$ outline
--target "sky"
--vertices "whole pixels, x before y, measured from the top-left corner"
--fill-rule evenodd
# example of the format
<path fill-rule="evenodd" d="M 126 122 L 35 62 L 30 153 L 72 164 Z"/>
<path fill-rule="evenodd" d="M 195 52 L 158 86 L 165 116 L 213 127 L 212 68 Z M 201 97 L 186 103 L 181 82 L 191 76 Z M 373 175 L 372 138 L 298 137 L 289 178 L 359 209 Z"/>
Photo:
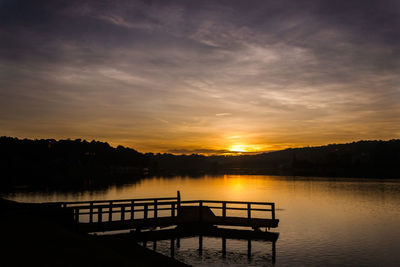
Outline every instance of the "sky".
<path fill-rule="evenodd" d="M 219 154 L 229 152 L 261 152 L 297 147 L 380 139 L 400 139 L 400 0 L 348 0 L 344 1 L 318 0 L 290 1 L 285 0 L 241 1 L 232 0 L 220 1 L 101 1 L 36 1 L 0 0 L 0 135 L 27 138 L 81 139 L 106 141 L 113 145 L 129 146 L 141 152 L 151 152 Z"/>

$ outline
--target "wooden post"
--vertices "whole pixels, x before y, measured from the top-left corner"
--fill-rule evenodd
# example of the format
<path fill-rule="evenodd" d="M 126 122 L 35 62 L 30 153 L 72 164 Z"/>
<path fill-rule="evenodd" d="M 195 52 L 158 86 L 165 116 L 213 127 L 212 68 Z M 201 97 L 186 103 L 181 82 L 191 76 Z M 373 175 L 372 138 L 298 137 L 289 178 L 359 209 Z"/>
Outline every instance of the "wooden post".
<path fill-rule="evenodd" d="M 203 247 L 203 236 L 201 235 L 199 235 L 199 255 L 202 255 Z"/>
<path fill-rule="evenodd" d="M 157 204 L 158 206 L 157 202 L 157 199 L 155 199 L 154 202 L 154 218 L 157 218 L 158 217 Z"/>
<path fill-rule="evenodd" d="M 125 219 L 125 206 L 121 206 L 121 221 L 124 221 Z"/>
<path fill-rule="evenodd" d="M 222 205 L 223 205 L 222 208 L 222 214 L 223 218 L 226 218 L 226 202 L 223 202 Z"/>
<path fill-rule="evenodd" d="M 248 239 L 248 249 L 247 253 L 248 259 L 251 259 L 251 239 Z"/>
<path fill-rule="evenodd" d="M 249 203 L 248 202 L 247 207 L 248 219 L 251 219 L 251 204 Z"/>
<path fill-rule="evenodd" d="M 99 207 L 98 210 L 98 222 L 101 223 L 102 221 L 102 207 Z"/>
<path fill-rule="evenodd" d="M 275 220 L 275 205 L 273 202 L 271 205 L 272 219 Z"/>
<path fill-rule="evenodd" d="M 179 189 L 177 192 L 177 208 L 179 213 L 179 209 L 181 205 L 180 201 L 181 203 L 181 197 Z"/>
<path fill-rule="evenodd" d="M 226 256 L 226 238 L 224 237 L 222 237 L 222 255 L 224 259 Z"/>
<path fill-rule="evenodd" d="M 274 240 L 272 243 L 272 263 L 275 264 L 276 260 L 276 243 Z"/>
<path fill-rule="evenodd" d="M 155 251 L 157 246 L 157 242 L 155 239 L 153 242 L 153 250 Z"/>
<path fill-rule="evenodd" d="M 90 206 L 89 217 L 89 222 L 92 223 L 93 223 L 93 202 L 90 202 Z"/>
<path fill-rule="evenodd" d="M 75 209 L 75 218 L 74 218 L 76 223 L 79 223 L 79 208 L 75 208 L 74 211 Z"/>
<path fill-rule="evenodd" d="M 148 205 L 146 204 L 144 204 L 144 219 L 147 219 L 148 215 Z"/>
<path fill-rule="evenodd" d="M 203 205 L 203 201 L 199 201 L 199 222 L 202 222 L 203 218 L 203 214 L 202 209 Z"/>
<path fill-rule="evenodd" d="M 174 245 L 175 241 L 174 243 L 174 238 L 171 238 L 170 242 L 171 240 L 170 246 L 171 258 L 174 258 L 174 253 L 175 255 L 174 251 L 175 247 Z"/>
<path fill-rule="evenodd" d="M 175 205 L 173 202 L 171 205 L 171 217 L 175 217 Z"/>
<path fill-rule="evenodd" d="M 133 199 L 131 202 L 131 220 L 134 220 L 134 207 L 135 205 Z"/>
<path fill-rule="evenodd" d="M 109 206 L 109 220 L 111 223 L 112 219 L 112 206 L 113 204 L 112 203 L 114 202 L 110 201 Z"/>

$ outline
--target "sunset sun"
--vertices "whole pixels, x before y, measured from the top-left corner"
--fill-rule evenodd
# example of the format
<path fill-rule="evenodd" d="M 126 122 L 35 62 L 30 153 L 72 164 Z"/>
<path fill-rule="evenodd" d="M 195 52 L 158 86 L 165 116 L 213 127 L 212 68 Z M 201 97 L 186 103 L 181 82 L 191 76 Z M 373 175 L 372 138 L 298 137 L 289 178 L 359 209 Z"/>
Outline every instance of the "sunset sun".
<path fill-rule="evenodd" d="M 246 144 L 241 143 L 239 144 L 234 144 L 230 146 L 228 150 L 231 152 L 236 153 L 243 153 L 258 152 L 262 150 L 260 146 L 256 145 Z"/>
<path fill-rule="evenodd" d="M 246 145 L 238 144 L 234 145 L 232 145 L 229 149 L 229 151 L 234 152 L 248 152 L 248 149 Z"/>

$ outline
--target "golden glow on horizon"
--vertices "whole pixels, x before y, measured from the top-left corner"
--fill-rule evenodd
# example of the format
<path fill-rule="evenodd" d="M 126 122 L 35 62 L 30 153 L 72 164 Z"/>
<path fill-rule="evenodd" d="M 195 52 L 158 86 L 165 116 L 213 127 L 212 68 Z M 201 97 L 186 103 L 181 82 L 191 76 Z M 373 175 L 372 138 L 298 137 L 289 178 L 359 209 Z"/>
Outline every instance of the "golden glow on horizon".
<path fill-rule="evenodd" d="M 248 152 L 247 147 L 245 145 L 237 144 L 236 145 L 232 145 L 229 149 L 229 151 L 236 152 Z"/>
<path fill-rule="evenodd" d="M 231 152 L 236 153 L 246 153 L 257 152 L 261 151 L 261 147 L 258 145 L 250 145 L 239 143 L 238 144 L 234 144 L 230 146 L 228 150 Z"/>

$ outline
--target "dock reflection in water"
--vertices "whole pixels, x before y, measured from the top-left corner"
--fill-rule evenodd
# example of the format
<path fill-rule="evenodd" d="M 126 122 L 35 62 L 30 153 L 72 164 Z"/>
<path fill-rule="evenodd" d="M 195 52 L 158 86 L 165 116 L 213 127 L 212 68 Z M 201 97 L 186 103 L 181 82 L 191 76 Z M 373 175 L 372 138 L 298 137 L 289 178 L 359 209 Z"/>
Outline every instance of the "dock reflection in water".
<path fill-rule="evenodd" d="M 130 239 L 143 243 L 143 246 L 157 251 L 157 243 L 161 241 L 169 241 L 169 256 L 174 257 L 180 252 L 181 244 L 181 239 L 198 239 L 198 246 L 197 251 L 200 258 L 203 254 L 203 238 L 214 238 L 214 243 L 219 241 L 221 245 L 221 249 L 218 251 L 220 256 L 225 259 L 227 256 L 227 250 L 229 250 L 229 245 L 227 248 L 227 240 L 241 240 L 247 242 L 247 258 L 250 262 L 252 258 L 252 241 L 258 241 L 271 244 L 270 254 L 265 250 L 265 258 L 274 264 L 276 261 L 276 244 L 279 234 L 277 233 L 257 231 L 248 230 L 230 229 L 214 227 L 198 229 L 171 229 L 155 231 L 150 231 L 138 233 L 122 234 L 118 236 L 119 238 Z M 245 252 L 246 250 L 246 245 L 242 242 L 243 247 L 241 249 L 236 247 L 235 250 L 235 254 L 238 254 L 238 250 Z M 166 248 L 164 247 L 161 252 L 166 253 Z"/>

